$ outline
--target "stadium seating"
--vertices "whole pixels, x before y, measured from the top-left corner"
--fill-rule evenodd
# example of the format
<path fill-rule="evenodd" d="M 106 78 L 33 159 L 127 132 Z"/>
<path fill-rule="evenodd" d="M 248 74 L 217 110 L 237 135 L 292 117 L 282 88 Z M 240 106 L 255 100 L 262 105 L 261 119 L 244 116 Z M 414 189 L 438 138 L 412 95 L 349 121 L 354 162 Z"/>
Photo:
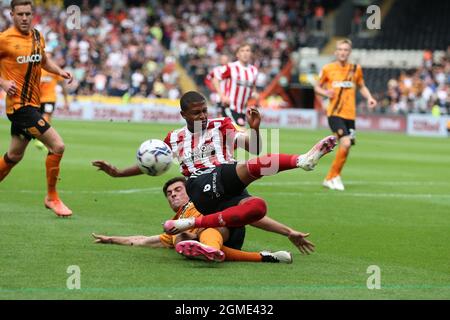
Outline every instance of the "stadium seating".
<path fill-rule="evenodd" d="M 407 1 L 395 1 L 392 8 L 386 17 L 382 24 L 382 28 L 374 38 L 368 38 L 353 36 L 352 38 L 355 48 L 374 49 L 398 49 L 403 50 L 407 49 L 414 50 L 420 49 L 439 50 L 446 50 L 450 42 L 450 19 L 447 18 L 450 11 L 450 1 L 445 1 L 431 0 L 427 1 L 417 0 L 409 0 Z"/>

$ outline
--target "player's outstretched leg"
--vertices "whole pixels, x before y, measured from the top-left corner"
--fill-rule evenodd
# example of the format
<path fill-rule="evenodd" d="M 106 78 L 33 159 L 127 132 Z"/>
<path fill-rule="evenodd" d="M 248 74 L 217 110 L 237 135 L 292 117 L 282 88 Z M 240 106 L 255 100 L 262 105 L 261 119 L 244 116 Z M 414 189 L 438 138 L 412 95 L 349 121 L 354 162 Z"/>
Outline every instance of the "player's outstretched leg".
<path fill-rule="evenodd" d="M 249 160 L 245 165 L 241 164 L 237 166 L 237 173 L 241 181 L 246 185 L 265 176 L 271 176 L 283 171 L 300 168 L 306 171 L 312 171 L 323 156 L 331 152 L 336 147 L 336 136 L 328 136 L 314 145 L 312 149 L 305 154 L 301 155 L 271 154 Z"/>
<path fill-rule="evenodd" d="M 164 231 L 168 234 L 174 235 L 193 228 L 206 228 L 229 227 L 239 227 L 256 222 L 263 218 L 267 212 L 267 205 L 263 199 L 254 197 L 250 197 L 243 200 L 239 205 L 231 207 L 219 212 L 196 218 L 187 218 L 175 220 L 169 220 L 164 223 L 163 227 Z"/>

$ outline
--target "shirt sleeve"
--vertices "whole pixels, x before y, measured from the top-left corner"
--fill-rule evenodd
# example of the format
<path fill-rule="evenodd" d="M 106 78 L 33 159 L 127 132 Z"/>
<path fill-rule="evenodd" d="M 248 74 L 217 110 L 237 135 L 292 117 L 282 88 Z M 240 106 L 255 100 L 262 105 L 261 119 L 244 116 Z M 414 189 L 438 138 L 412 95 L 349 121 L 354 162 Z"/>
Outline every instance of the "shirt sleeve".
<path fill-rule="evenodd" d="M 173 131 L 171 131 L 171 133 L 170 131 L 164 140 L 164 142 L 168 145 L 171 150 L 172 150 L 172 146 L 170 142 L 171 136 L 171 135 Z"/>
<path fill-rule="evenodd" d="M 356 77 L 355 81 L 358 86 L 361 87 L 365 85 L 363 74 L 362 68 L 359 64 L 356 71 Z"/>
<path fill-rule="evenodd" d="M 2 33 L 0 33 L 0 58 L 4 56 L 5 52 L 6 45 L 5 40 L 5 38 L 4 38 Z"/>
<path fill-rule="evenodd" d="M 229 65 L 225 65 L 227 66 L 222 66 L 215 69 L 214 70 L 214 77 L 220 80 L 222 80 L 227 79 L 231 77 L 231 70 Z"/>
<path fill-rule="evenodd" d="M 223 122 L 222 126 L 221 127 L 221 131 L 227 142 L 229 141 L 235 143 L 238 139 L 243 138 L 245 139 L 246 133 L 237 129 L 230 118 L 226 117 Z"/>
<path fill-rule="evenodd" d="M 164 246 L 168 248 L 172 248 L 174 247 L 173 240 L 173 236 L 169 235 L 165 233 L 158 236 L 160 237 L 160 241 Z"/>
<path fill-rule="evenodd" d="M 42 33 L 40 32 L 39 31 L 40 37 L 40 39 L 43 52 L 45 53 L 46 43 L 45 44 L 45 39 Z"/>
<path fill-rule="evenodd" d="M 327 81 L 328 83 L 328 77 L 327 70 L 326 66 L 324 67 L 323 67 L 321 72 L 319 76 L 319 85 L 321 86 L 325 84 Z"/>

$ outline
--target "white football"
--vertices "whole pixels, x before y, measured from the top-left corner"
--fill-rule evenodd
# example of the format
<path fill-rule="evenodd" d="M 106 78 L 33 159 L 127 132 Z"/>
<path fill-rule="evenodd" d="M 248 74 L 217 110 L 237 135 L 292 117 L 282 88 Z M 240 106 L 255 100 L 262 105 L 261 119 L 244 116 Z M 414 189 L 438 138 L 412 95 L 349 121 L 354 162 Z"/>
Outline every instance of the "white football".
<path fill-rule="evenodd" d="M 139 148 L 137 152 L 137 164 L 142 172 L 149 175 L 154 176 L 158 176 L 163 174 L 169 170 L 171 166 L 173 158 L 171 149 L 167 144 L 160 140 L 152 139 L 144 142 Z"/>

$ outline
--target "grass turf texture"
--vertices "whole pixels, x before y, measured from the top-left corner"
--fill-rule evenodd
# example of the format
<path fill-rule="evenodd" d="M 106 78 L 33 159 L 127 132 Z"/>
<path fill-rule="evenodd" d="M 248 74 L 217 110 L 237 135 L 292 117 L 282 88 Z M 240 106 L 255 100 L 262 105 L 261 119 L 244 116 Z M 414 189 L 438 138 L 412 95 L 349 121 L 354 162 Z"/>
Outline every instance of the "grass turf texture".
<path fill-rule="evenodd" d="M 292 171 L 258 181 L 249 189 L 252 194 L 264 197 L 269 205 L 269 215 L 300 230 L 311 232 L 311 240 L 317 245 L 317 252 L 310 256 L 302 256 L 286 238 L 248 227 L 244 249 L 249 251 L 270 250 L 290 250 L 295 253 L 292 265 L 276 264 L 235 263 L 211 264 L 200 261 L 190 261 L 167 249 L 150 249 L 94 244 L 90 232 L 113 235 L 159 234 L 162 229 L 161 222 L 173 216 L 161 191 L 162 183 L 179 172 L 175 165 L 168 174 L 157 178 L 145 176 L 123 179 L 112 179 L 94 169 L 90 164 L 90 160 L 105 159 L 121 168 L 133 164 L 137 147 L 147 138 L 164 138 L 167 131 L 175 126 L 147 124 L 71 122 L 56 121 L 56 127 L 65 140 L 67 146 L 59 188 L 62 198 L 75 211 L 71 219 L 59 219 L 43 207 L 45 184 L 44 153 L 30 145 L 24 160 L 0 185 L 0 299 L 450 299 L 450 155 L 449 140 L 407 137 L 403 135 L 359 132 L 357 147 L 353 148 L 343 175 L 347 190 L 343 193 L 323 189 L 321 183 L 335 154 L 325 157 L 314 172 Z M 284 153 L 304 152 L 329 131 L 280 130 L 280 151 Z M 70 291 L 66 287 L 67 267 L 76 264 L 81 268 L 81 290 Z M 372 264 L 381 268 L 381 290 L 367 290 L 367 269 Z M 9 122 L 0 119 L 0 149 L 5 151 L 9 142 Z"/>

